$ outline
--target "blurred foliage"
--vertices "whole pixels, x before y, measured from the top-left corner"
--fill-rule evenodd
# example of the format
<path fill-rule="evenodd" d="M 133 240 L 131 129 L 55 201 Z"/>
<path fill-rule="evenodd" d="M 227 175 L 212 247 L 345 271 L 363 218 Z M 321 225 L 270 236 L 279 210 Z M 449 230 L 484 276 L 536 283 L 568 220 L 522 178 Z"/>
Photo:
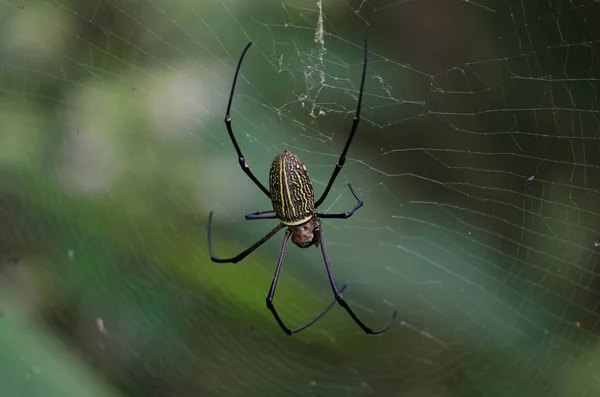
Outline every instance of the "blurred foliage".
<path fill-rule="evenodd" d="M 0 349 L 3 353 L 3 358 L 0 362 L 0 383 L 2 387 L 2 395 L 9 396 L 29 396 L 62 397 L 66 396 L 97 397 L 119 396 L 120 394 L 109 387 L 101 378 L 96 376 L 91 368 L 81 365 L 80 359 L 67 352 L 64 346 L 43 328 L 31 320 L 18 301 L 3 293 L 0 298 L 4 308 L 0 319 L 2 323 L 0 327 Z"/>

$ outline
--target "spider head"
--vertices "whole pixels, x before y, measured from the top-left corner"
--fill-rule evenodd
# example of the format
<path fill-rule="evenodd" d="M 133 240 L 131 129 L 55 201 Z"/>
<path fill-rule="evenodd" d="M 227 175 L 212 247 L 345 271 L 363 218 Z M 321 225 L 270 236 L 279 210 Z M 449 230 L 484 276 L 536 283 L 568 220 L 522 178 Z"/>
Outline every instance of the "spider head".
<path fill-rule="evenodd" d="M 296 226 L 291 226 L 290 229 L 292 234 L 291 237 L 293 243 L 297 246 L 301 248 L 307 248 L 313 245 L 318 246 L 319 242 L 319 238 L 318 231 L 320 226 L 320 222 L 315 216 L 307 222 L 303 224 Z"/>

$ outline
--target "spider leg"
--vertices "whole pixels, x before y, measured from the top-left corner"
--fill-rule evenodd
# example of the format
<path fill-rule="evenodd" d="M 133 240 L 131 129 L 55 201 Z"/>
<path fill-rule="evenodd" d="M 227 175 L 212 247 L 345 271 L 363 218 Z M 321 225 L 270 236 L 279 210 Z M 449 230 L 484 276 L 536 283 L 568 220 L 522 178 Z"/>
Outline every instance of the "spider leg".
<path fill-rule="evenodd" d="M 293 330 L 288 328 L 283 322 L 277 312 L 273 304 L 273 301 L 278 280 L 289 240 L 291 236 L 291 233 L 288 228 L 285 234 L 280 253 L 273 278 L 268 295 L 267 294 L 266 303 L 267 307 L 272 313 L 280 328 L 288 335 L 292 335 L 301 331 L 312 325 L 327 313 L 335 304 L 336 300 L 332 302 L 319 314 L 313 319 L 304 325 Z M 341 290 L 343 291 L 346 286 L 344 285 Z"/>
<path fill-rule="evenodd" d="M 229 99 L 225 119 L 225 123 L 231 140 L 237 153 L 239 164 L 244 173 L 265 193 L 267 197 L 271 197 L 269 192 L 259 180 L 254 175 L 246 162 L 232 130 L 230 112 L 235 88 L 241 65 L 245 55 L 252 43 L 253 42 L 249 42 L 244 49 L 240 57 L 235 73 Z"/>
<path fill-rule="evenodd" d="M 277 219 L 277 217 L 274 212 L 273 210 L 269 210 L 265 211 L 258 211 L 245 215 L 245 219 L 248 220 L 269 219 Z"/>
<path fill-rule="evenodd" d="M 367 42 L 365 38 L 364 45 L 364 57 L 363 70 L 356 113 L 354 117 L 351 131 L 347 141 L 333 172 L 331 177 L 321 197 L 315 202 L 315 208 L 318 208 L 326 198 L 337 176 L 343 167 L 346 160 L 346 155 L 347 153 L 356 131 L 360 120 L 360 113 L 365 79 L 367 64 Z"/>
<path fill-rule="evenodd" d="M 359 209 L 363 205 L 363 201 L 360 199 L 358 197 L 349 183 L 348 186 L 355 199 L 357 200 L 357 204 L 350 210 L 344 213 L 334 214 L 326 214 L 317 212 L 317 217 L 322 218 L 327 219 L 325 218 L 334 219 L 346 219 L 351 217 L 355 211 Z"/>
<path fill-rule="evenodd" d="M 211 233 L 211 229 L 213 212 L 211 211 L 209 216 L 208 227 L 207 236 L 208 234 L 208 244 L 210 256 L 212 261 L 218 263 L 235 263 L 239 262 L 272 237 L 284 227 L 284 225 L 280 223 L 273 229 L 262 238 L 255 243 L 250 247 L 244 251 L 234 257 L 225 259 L 216 257 L 213 254 Z"/>
<path fill-rule="evenodd" d="M 324 235 L 322 229 L 319 229 L 319 239 L 322 252 L 327 271 L 334 294 L 338 303 L 343 307 L 356 323 L 366 334 L 379 334 L 388 330 L 394 322 L 397 314 L 397 310 L 394 311 L 387 325 L 380 329 L 374 330 L 368 327 L 356 316 L 342 297 L 342 291 L 338 289 L 332 271 L 326 248 Z"/>

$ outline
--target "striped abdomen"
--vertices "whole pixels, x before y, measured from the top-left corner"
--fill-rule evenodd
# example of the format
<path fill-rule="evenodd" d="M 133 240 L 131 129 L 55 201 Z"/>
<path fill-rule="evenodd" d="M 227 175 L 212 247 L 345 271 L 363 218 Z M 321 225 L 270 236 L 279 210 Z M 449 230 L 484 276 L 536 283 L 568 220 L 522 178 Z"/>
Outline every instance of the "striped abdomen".
<path fill-rule="evenodd" d="M 270 169 L 269 182 L 272 205 L 276 215 L 282 223 L 288 226 L 298 225 L 306 222 L 315 214 L 313 188 L 306 169 L 298 157 L 286 149 L 283 153 L 275 157 Z"/>

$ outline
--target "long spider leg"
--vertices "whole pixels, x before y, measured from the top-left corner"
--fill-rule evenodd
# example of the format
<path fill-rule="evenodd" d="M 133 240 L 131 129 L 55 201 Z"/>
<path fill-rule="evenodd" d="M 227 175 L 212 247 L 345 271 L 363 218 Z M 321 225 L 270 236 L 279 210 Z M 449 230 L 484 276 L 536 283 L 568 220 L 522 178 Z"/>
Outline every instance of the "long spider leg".
<path fill-rule="evenodd" d="M 214 256 L 212 246 L 212 235 L 211 237 L 213 211 L 211 211 L 209 215 L 207 235 L 208 239 L 208 244 L 210 256 L 212 261 L 218 263 L 235 263 L 239 262 L 272 237 L 284 227 L 284 225 L 280 223 L 273 229 L 262 238 L 255 243 L 250 247 L 234 257 L 230 258 L 219 258 Z"/>
<path fill-rule="evenodd" d="M 356 113 L 353 119 L 353 123 L 351 131 L 347 141 L 333 172 L 331 177 L 322 195 L 315 203 L 315 208 L 318 208 L 326 198 L 337 176 L 343 167 L 346 160 L 346 156 L 360 120 L 360 114 L 363 94 L 367 64 L 367 56 L 368 52 L 366 38 L 364 41 L 364 55 L 363 70 Z"/>
<path fill-rule="evenodd" d="M 277 219 L 277 217 L 273 210 L 268 210 L 266 211 L 258 211 L 245 215 L 245 219 L 248 220 L 270 219 Z"/>
<path fill-rule="evenodd" d="M 318 315 L 306 324 L 293 330 L 287 327 L 281 319 L 276 310 L 273 304 L 273 301 L 280 272 L 291 233 L 288 229 L 285 234 L 275 271 L 268 295 L 267 294 L 266 303 L 267 307 L 272 313 L 280 328 L 288 335 L 292 335 L 301 331 L 309 327 L 321 318 L 335 305 L 336 301 L 335 299 Z M 344 285 L 341 290 L 342 291 L 347 287 Z"/>
<path fill-rule="evenodd" d="M 328 219 L 346 219 L 351 217 L 355 211 L 359 209 L 363 204 L 363 200 L 359 199 L 351 185 L 352 184 L 348 184 L 348 186 L 355 199 L 357 200 L 357 204 L 350 210 L 344 213 L 334 214 L 329 214 L 321 213 L 317 212 L 317 216 L 320 218 Z"/>
<path fill-rule="evenodd" d="M 318 232 L 319 234 L 319 239 L 322 252 L 328 275 L 330 280 L 331 286 L 334 292 L 337 302 L 343 307 L 356 323 L 358 325 L 362 328 L 365 333 L 370 334 L 377 334 L 385 332 L 391 327 L 395 320 L 397 314 L 397 310 L 394 311 L 387 325 L 382 328 L 377 330 L 373 330 L 367 326 L 356 316 L 342 297 L 341 290 L 338 290 L 332 271 L 326 248 L 324 235 L 321 227 Z"/>
<path fill-rule="evenodd" d="M 230 95 L 226 112 L 225 121 L 226 127 L 230 138 L 237 153 L 239 164 L 244 173 L 266 194 L 266 196 L 270 198 L 270 193 L 258 179 L 254 175 L 246 162 L 232 130 L 230 112 L 236 84 L 239 72 L 245 55 L 252 43 L 253 42 L 249 42 L 244 49 L 241 55 L 235 72 Z"/>

